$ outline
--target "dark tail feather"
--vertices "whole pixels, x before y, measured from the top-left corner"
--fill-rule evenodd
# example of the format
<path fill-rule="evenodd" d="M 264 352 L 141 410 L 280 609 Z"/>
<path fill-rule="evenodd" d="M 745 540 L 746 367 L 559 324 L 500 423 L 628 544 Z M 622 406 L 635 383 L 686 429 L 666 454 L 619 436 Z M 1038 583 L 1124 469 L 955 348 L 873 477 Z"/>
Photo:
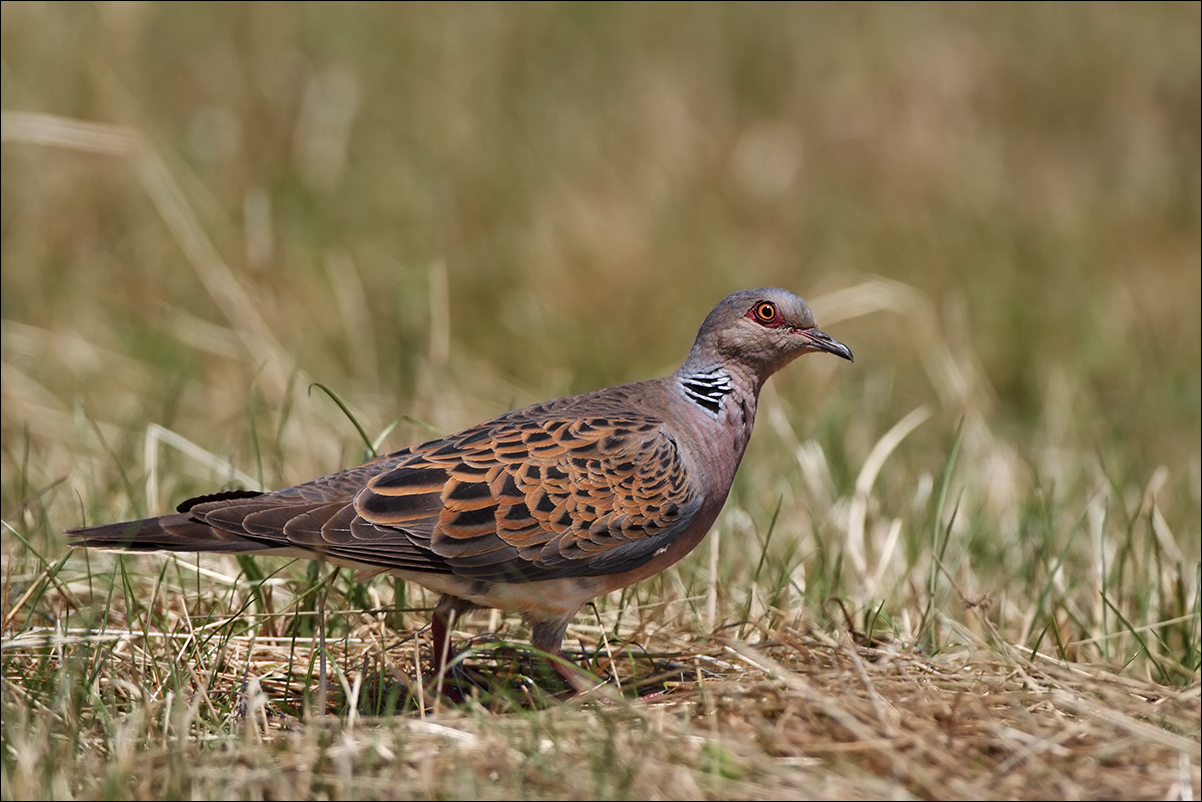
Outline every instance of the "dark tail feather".
<path fill-rule="evenodd" d="M 209 552 L 247 553 L 271 549 L 272 545 L 261 543 L 236 534 L 217 530 L 207 524 L 198 522 L 187 514 L 175 514 L 161 517 L 68 530 L 65 534 L 75 540 L 69 541 L 70 546 L 136 551 Z"/>

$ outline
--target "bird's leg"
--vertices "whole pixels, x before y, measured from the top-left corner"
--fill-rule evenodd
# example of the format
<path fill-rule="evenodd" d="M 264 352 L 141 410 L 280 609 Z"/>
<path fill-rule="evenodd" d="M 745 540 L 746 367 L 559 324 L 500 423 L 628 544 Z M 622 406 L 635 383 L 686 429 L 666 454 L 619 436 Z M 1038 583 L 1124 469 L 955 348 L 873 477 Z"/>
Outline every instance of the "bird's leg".
<path fill-rule="evenodd" d="M 473 609 L 475 605 L 463 599 L 444 594 L 440 598 L 431 617 L 431 629 L 433 645 L 433 662 L 435 685 L 441 693 L 454 701 L 460 702 L 464 701 L 462 694 L 447 684 L 447 674 L 449 670 L 449 662 L 452 654 L 451 639 L 452 628 L 461 615 Z"/>
<path fill-rule="evenodd" d="M 433 656 L 433 664 L 435 675 L 441 680 L 450 653 L 451 643 L 450 631 L 453 624 L 453 617 L 458 617 L 454 609 L 444 609 L 444 605 L 440 602 L 432 615 L 431 624 Z M 450 598 L 443 596 L 444 600 Z"/>
<path fill-rule="evenodd" d="M 596 680 L 567 657 L 562 650 L 562 642 L 570 616 L 557 620 L 528 621 L 531 628 L 531 641 L 533 646 L 551 657 L 543 661 L 565 681 L 572 695 L 586 692 L 598 686 Z"/>

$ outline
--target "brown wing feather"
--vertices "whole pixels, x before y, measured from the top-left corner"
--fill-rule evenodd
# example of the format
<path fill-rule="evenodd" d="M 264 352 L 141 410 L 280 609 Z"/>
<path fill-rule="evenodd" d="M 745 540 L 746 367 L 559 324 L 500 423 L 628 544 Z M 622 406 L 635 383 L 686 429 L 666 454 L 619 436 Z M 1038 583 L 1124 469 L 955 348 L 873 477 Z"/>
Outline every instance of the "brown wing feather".
<path fill-rule="evenodd" d="M 182 514 L 73 532 L 86 545 L 149 549 L 247 551 L 300 548 L 322 556 L 390 568 L 451 573 L 471 578 L 522 581 L 629 571 L 642 565 L 692 523 L 703 501 L 690 483 L 678 450 L 657 419 L 631 413 L 625 388 L 528 407 L 449 436 L 296 486 L 264 494 L 235 491 L 190 500 L 181 505 Z"/>
<path fill-rule="evenodd" d="M 354 500 L 360 519 L 375 526 L 429 537 L 426 546 L 456 574 L 485 579 L 530 580 L 632 570 L 646 561 L 691 523 L 703 501 L 689 483 L 674 441 L 662 431 L 660 421 L 626 413 L 586 418 L 555 414 L 544 405 L 485 423 L 454 436 L 414 448 L 402 461 L 371 479 Z M 436 501 L 428 480 L 437 473 L 446 475 Z"/>

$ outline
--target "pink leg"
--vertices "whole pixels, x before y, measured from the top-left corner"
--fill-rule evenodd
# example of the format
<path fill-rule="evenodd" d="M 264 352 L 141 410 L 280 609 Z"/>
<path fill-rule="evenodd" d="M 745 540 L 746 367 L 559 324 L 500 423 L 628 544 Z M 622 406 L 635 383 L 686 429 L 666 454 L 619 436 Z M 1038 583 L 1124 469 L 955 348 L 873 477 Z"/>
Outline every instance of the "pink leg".
<path fill-rule="evenodd" d="M 584 674 L 583 670 L 578 668 L 560 649 L 551 654 L 556 658 L 546 661 L 555 672 L 565 681 L 572 696 L 585 692 L 595 687 L 595 683 Z"/>
<path fill-rule="evenodd" d="M 450 654 L 451 644 L 450 630 L 452 625 L 451 619 L 452 612 L 442 610 L 441 606 L 434 611 L 431 620 L 431 625 L 433 652 L 433 665 L 435 674 L 440 677 L 445 671 Z"/>
<path fill-rule="evenodd" d="M 551 656 L 544 661 L 564 680 L 573 696 L 595 687 L 596 683 L 569 659 L 564 654 L 561 647 L 563 635 L 566 630 L 567 620 L 559 621 L 527 621 L 531 625 L 532 645 Z"/>
<path fill-rule="evenodd" d="M 447 674 L 454 670 L 449 665 L 452 654 L 451 629 L 461 615 L 474 608 L 471 603 L 453 596 L 442 595 L 432 615 L 431 622 L 431 631 L 433 644 L 433 665 L 435 681 L 439 692 L 455 703 L 462 703 L 466 699 L 461 692 L 447 682 Z"/>

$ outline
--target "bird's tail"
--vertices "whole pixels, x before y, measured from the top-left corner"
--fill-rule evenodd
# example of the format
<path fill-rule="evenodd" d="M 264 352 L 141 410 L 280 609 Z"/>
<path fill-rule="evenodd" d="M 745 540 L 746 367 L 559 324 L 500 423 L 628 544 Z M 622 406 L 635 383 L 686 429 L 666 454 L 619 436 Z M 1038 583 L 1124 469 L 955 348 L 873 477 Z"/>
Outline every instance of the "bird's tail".
<path fill-rule="evenodd" d="M 173 514 L 161 517 L 95 526 L 89 526 L 68 530 L 65 534 L 74 540 L 68 542 L 70 546 L 131 551 L 212 552 L 248 553 L 272 549 L 272 545 L 255 541 L 234 533 L 219 530 L 186 514 Z"/>

